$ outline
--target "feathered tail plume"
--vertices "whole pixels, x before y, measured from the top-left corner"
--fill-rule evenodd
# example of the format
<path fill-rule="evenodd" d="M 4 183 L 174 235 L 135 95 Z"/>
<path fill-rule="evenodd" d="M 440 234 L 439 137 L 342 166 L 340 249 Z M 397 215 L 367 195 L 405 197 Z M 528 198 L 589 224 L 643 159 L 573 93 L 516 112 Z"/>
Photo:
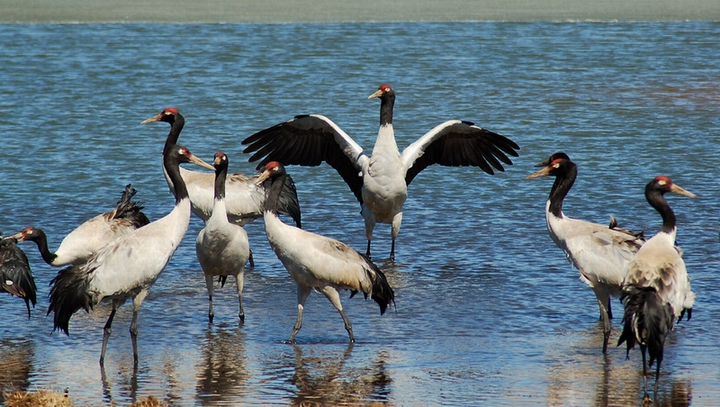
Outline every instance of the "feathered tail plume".
<path fill-rule="evenodd" d="M 69 335 L 68 325 L 70 319 L 75 312 L 82 308 L 88 312 L 94 307 L 92 296 L 88 290 L 89 285 L 88 272 L 81 266 L 70 266 L 58 272 L 57 276 L 49 283 L 53 286 L 50 291 L 50 304 L 47 314 L 54 311 L 54 330 L 59 329 L 67 335 Z"/>
<path fill-rule="evenodd" d="M 151 222 L 141 210 L 144 208 L 140 202 L 134 202 L 130 200 L 137 192 L 129 183 L 125 188 L 125 189 L 121 198 L 117 203 L 116 209 L 112 215 L 111 219 L 125 219 L 131 222 L 137 228 L 141 227 Z"/>
<path fill-rule="evenodd" d="M 623 319 L 624 329 L 618 341 L 618 347 L 625 341 L 627 345 L 627 354 L 638 342 L 642 348 L 646 347 L 650 356 L 649 367 L 657 359 L 658 365 L 662 362 L 665 339 L 674 326 L 674 313 L 669 303 L 663 304 L 662 300 L 655 289 L 651 287 L 641 287 L 631 286 L 625 288 L 625 292 L 621 298 L 624 304 L 625 310 Z"/>
<path fill-rule="evenodd" d="M 370 292 L 365 292 L 364 295 L 367 300 L 368 294 L 380 307 L 381 315 L 383 315 L 389 305 L 394 303 L 394 292 L 387 281 L 386 277 L 384 274 L 376 265 L 366 258 L 367 263 L 370 265 L 370 269 L 367 270 L 367 274 L 372 284 Z"/>

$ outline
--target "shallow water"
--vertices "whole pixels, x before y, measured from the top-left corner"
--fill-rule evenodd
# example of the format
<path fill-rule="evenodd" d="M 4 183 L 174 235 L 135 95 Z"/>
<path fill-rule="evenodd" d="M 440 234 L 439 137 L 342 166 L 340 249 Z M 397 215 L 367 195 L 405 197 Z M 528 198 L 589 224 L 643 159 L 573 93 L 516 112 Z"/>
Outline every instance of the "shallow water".
<path fill-rule="evenodd" d="M 393 405 L 635 405 L 642 396 L 641 360 L 637 349 L 626 361 L 624 348 L 613 348 L 603 358 L 596 301 L 545 231 L 544 205 L 552 180 L 523 181 L 537 163 L 555 151 L 566 151 L 579 166 L 579 177 L 564 206 L 566 215 L 604 223 L 612 213 L 625 227 L 655 233 L 661 221 L 642 196 L 644 184 L 663 173 L 701 198 L 669 197 L 679 221 L 678 237 L 697 297 L 692 320 L 677 325 L 666 346 L 657 405 L 713 405 L 720 396 L 718 237 L 718 112 L 720 108 L 719 23 L 356 23 L 350 24 L 128 25 L 0 25 L 0 99 L 1 163 L 0 228 L 8 235 L 32 224 L 48 231 L 52 248 L 79 223 L 114 206 L 125 184 L 132 183 L 152 220 L 170 211 L 173 202 L 161 173 L 160 153 L 168 128 L 160 124 L 140 126 L 139 122 L 173 105 L 187 118 L 180 142 L 207 161 L 220 149 L 228 154 L 232 171 L 253 172 L 239 141 L 256 131 L 301 113 L 320 113 L 329 117 L 369 150 L 378 128 L 378 102 L 365 100 L 382 83 L 390 83 L 397 92 L 394 126 L 401 149 L 444 119 L 462 118 L 510 137 L 521 145 L 521 157 L 504 172 L 491 177 L 474 168 L 428 168 L 411 183 L 394 264 L 388 263 L 389 225 L 376 227 L 373 253 L 397 294 L 397 307 L 381 317 L 374 302 L 342 296 L 358 342 L 350 347 L 340 317 L 323 296 L 311 295 L 296 346 L 285 344 L 295 318 L 295 285 L 266 243 L 261 221 L 247 226 L 257 266 L 246 274 L 244 297 L 246 323 L 238 327 L 234 284 L 216 291 L 214 324 L 208 325 L 206 291 L 193 244 L 202 222 L 194 217 L 185 240 L 142 306 L 139 324 L 140 365 L 134 370 L 128 330 L 132 311 L 127 304 L 117 312 L 104 370 L 98 365 L 103 325 L 111 308 L 104 304 L 90 314 L 79 312 L 71 320 L 69 337 L 52 332 L 52 318 L 46 317 L 48 284 L 57 271 L 43 263 L 33 246 L 25 245 L 40 291 L 38 305 L 28 321 L 22 300 L 0 295 L 0 388 L 66 390 L 78 405 L 126 404 L 150 394 L 174 405 L 351 405 L 375 402 Z M 363 225 L 355 198 L 331 168 L 289 168 L 297 184 L 306 229 L 342 240 L 361 251 L 365 246 Z M 612 342 L 617 340 L 622 305 L 615 301 Z"/>

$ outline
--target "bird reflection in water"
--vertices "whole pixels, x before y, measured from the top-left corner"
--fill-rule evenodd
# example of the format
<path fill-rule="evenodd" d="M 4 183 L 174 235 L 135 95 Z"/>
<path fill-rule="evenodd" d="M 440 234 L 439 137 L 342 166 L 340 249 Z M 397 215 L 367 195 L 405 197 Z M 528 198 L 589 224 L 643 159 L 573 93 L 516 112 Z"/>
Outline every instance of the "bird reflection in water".
<path fill-rule="evenodd" d="M 0 341 L 0 404 L 4 402 L 4 396 L 5 392 L 26 391 L 30 385 L 30 374 L 34 369 L 33 363 L 35 352 L 35 342 L 31 340 L 20 340 L 4 339 Z"/>
<path fill-rule="evenodd" d="M 238 327 L 234 329 L 222 329 L 221 325 L 217 329 L 208 325 L 202 351 L 202 364 L 197 367 L 197 402 L 201 405 L 214 405 L 236 401 L 246 393 L 246 384 L 249 374 L 245 365 L 246 357 L 244 332 Z"/>
<path fill-rule="evenodd" d="M 627 360 L 611 348 L 607 354 L 596 354 L 594 350 L 602 343 L 603 338 L 596 335 L 598 327 L 594 326 L 576 333 L 578 339 L 566 342 L 564 346 L 555 347 L 554 352 L 547 355 L 552 361 L 548 369 L 548 378 L 549 382 L 546 405 L 581 405 L 598 407 L 615 406 L 634 406 L 641 405 L 640 400 L 644 394 L 642 374 L 642 368 L 638 366 L 636 360 Z M 667 376 L 653 405 L 667 407 L 682 407 L 690 405 L 692 397 L 691 384 L 685 380 L 673 380 L 671 376 Z"/>
<path fill-rule="evenodd" d="M 386 405 L 390 391 L 389 387 L 392 381 L 386 368 L 387 353 L 379 352 L 370 366 L 359 366 L 348 362 L 355 344 L 350 343 L 340 356 L 334 352 L 324 352 L 319 357 L 315 351 L 308 356 L 304 355 L 301 347 L 293 344 L 296 364 L 292 382 L 297 386 L 298 390 L 292 401 L 293 406 L 359 405 L 379 406 Z"/>

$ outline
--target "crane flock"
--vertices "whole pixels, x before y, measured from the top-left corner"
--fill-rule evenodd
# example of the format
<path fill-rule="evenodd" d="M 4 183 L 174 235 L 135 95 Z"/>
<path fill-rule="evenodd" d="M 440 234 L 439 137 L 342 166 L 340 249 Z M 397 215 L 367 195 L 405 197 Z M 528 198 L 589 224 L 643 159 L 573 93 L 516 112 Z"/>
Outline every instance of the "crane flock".
<path fill-rule="evenodd" d="M 381 315 L 395 303 L 395 293 L 382 269 L 371 260 L 372 235 L 376 222 L 391 224 L 390 262 L 395 262 L 395 248 L 410 183 L 427 166 L 474 166 L 491 175 L 511 164 L 520 147 L 508 137 L 484 129 L 468 121 L 450 120 L 438 125 L 400 152 L 396 144 L 392 122 L 395 91 L 388 85 L 382 85 L 368 99 L 380 98 L 380 127 L 371 157 L 333 121 L 319 114 L 302 115 L 256 132 L 242 141 L 250 162 L 260 161 L 256 175 L 228 174 L 229 156 L 217 151 L 212 167 L 176 143 L 186 121 L 177 108 L 168 108 L 141 123 L 164 122 L 171 124 L 163 150 L 162 168 L 176 203 L 167 216 L 152 222 L 142 213 L 142 205 L 131 200 L 137 191 L 128 184 L 114 209 L 90 219 L 68 234 L 54 253 L 50 251 L 45 230 L 31 226 L 14 235 L 0 238 L 0 290 L 23 299 L 30 317 L 31 304 L 35 306 L 37 291 L 28 260 L 16 242 L 34 241 L 45 263 L 62 268 L 51 281 L 48 314 L 53 313 L 54 329 L 69 334 L 70 319 L 80 308 L 89 312 L 105 299 L 113 306 L 104 328 L 100 364 L 104 366 L 106 350 L 116 309 L 132 298 L 133 312 L 130 328 L 134 364 L 138 364 L 138 315 L 141 304 L 179 246 L 187 230 L 192 212 L 206 223 L 196 239 L 196 254 L 204 275 L 209 301 L 208 322 L 213 323 L 213 288 L 215 276 L 223 286 L 229 274 L 236 278 L 240 324 L 245 320 L 242 298 L 245 264 L 252 259 L 248 237 L 243 225 L 261 217 L 264 222 L 268 243 L 297 285 L 297 318 L 287 342 L 293 343 L 302 326 L 305 302 L 313 290 L 323 294 L 339 312 L 351 342 L 356 341 L 351 324 L 340 301 L 340 291 L 349 289 L 351 298 L 360 291 L 379 305 Z M 662 229 L 651 238 L 619 227 L 613 217 L 609 226 L 568 217 L 563 212 L 563 201 L 577 178 L 577 166 L 564 152 L 555 153 L 538 165 L 543 168 L 525 178 L 555 177 L 545 208 L 547 232 L 595 294 L 602 322 L 603 354 L 607 354 L 611 332 L 612 298 L 619 297 L 624 307 L 623 330 L 617 343 L 627 345 L 627 357 L 636 344 L 640 346 L 645 382 L 648 366 L 656 362 L 655 394 L 657 389 L 666 338 L 685 314 L 689 321 L 695 297 L 680 249 L 675 246 L 676 218 L 663 196 L 667 191 L 695 198 L 663 175 L 655 178 L 645 187 L 645 199 L 662 215 Z M 319 166 L 323 161 L 336 170 L 359 201 L 368 243 L 364 255 L 344 243 L 301 229 L 301 213 L 296 187 L 285 167 L 290 165 Z M 183 169 L 180 164 L 189 162 L 213 171 L 209 173 Z M 290 215 L 296 226 L 285 224 L 278 215 Z M 645 385 L 644 402 L 651 400 Z"/>

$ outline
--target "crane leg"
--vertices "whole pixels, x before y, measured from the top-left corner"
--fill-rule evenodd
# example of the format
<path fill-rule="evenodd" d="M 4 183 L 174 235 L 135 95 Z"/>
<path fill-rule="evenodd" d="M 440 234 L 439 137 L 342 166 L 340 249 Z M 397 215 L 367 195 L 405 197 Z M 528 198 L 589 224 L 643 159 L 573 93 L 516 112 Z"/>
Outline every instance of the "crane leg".
<path fill-rule="evenodd" d="M 214 291 L 213 282 L 213 276 L 209 274 L 206 274 L 205 276 L 207 291 L 208 291 L 209 305 L 209 309 L 208 313 L 209 323 L 212 323 L 214 318 L 213 305 L 213 289 Z"/>
<path fill-rule="evenodd" d="M 132 320 L 130 328 L 130 333 L 133 349 L 134 366 L 138 366 L 138 356 L 137 337 L 138 333 L 137 324 L 138 319 L 139 309 L 144 299 L 148 293 L 148 289 L 144 289 L 133 298 L 133 313 Z"/>
<path fill-rule="evenodd" d="M 254 268 L 255 266 L 253 255 L 251 250 L 250 252 L 249 259 L 248 258 L 250 268 Z"/>
<path fill-rule="evenodd" d="M 245 316 L 244 311 L 242 299 L 242 293 L 244 285 L 244 271 L 240 271 L 240 273 L 235 275 L 236 280 L 237 290 L 239 305 L 239 314 L 240 324 L 244 323 Z"/>
<path fill-rule="evenodd" d="M 391 227 L 391 237 L 392 241 L 391 246 L 390 261 L 394 263 L 395 257 L 395 244 L 397 237 L 399 234 L 403 214 L 400 212 L 393 216 Z"/>
<path fill-rule="evenodd" d="M 363 216 L 365 225 L 366 237 L 368 242 L 366 254 L 366 257 L 371 258 L 371 251 L 370 249 L 373 231 L 376 223 L 374 215 L 370 209 L 365 204 L 361 204 L 361 215 Z"/>
<path fill-rule="evenodd" d="M 610 296 L 606 293 L 600 292 L 596 292 L 596 296 L 600 312 L 600 319 L 603 324 L 603 349 L 602 347 L 603 354 L 607 354 L 607 348 L 611 332 L 611 326 L 610 322 L 611 316 L 609 311 L 610 309 Z"/>
<path fill-rule="evenodd" d="M 101 366 L 104 366 L 104 359 L 108 341 L 112 330 L 111 326 L 117 309 L 119 305 L 117 301 L 113 300 L 111 312 L 103 330 L 103 341 L 101 351 L 101 356 L 99 362 Z"/>
<path fill-rule="evenodd" d="M 641 344 L 640 346 L 642 357 L 643 367 L 644 391 L 643 404 L 645 405 L 653 403 L 651 399 L 647 390 L 647 373 L 646 356 L 646 352 L 647 346 Z"/>
<path fill-rule="evenodd" d="M 301 328 L 302 326 L 302 316 L 305 302 L 312 290 L 312 288 L 298 285 L 297 300 L 298 298 L 298 312 L 296 321 L 291 334 L 286 343 L 295 343 L 294 338 Z"/>
<path fill-rule="evenodd" d="M 351 344 L 355 342 L 352 328 L 352 325 L 344 312 L 340 299 L 338 291 L 332 287 L 327 286 L 323 288 L 322 292 L 339 312 L 344 322 L 345 328 L 349 335 L 350 340 Z"/>

